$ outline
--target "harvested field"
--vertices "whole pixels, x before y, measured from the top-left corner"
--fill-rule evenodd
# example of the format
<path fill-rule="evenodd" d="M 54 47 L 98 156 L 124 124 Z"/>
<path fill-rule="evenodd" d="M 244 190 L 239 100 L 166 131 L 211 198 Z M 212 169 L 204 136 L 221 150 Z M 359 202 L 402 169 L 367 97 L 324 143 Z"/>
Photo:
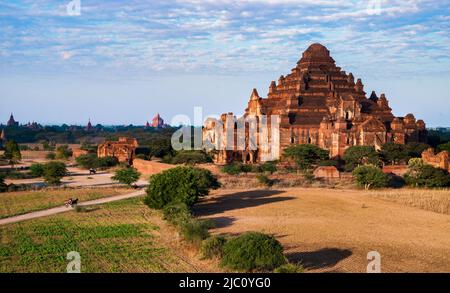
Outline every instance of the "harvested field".
<path fill-rule="evenodd" d="M 218 234 L 237 234 L 247 231 L 261 231 L 275 235 L 284 246 L 290 261 L 301 262 L 306 269 L 313 272 L 365 272 L 368 264 L 367 255 L 370 251 L 378 251 L 382 257 L 382 272 L 450 272 L 450 216 L 376 198 L 361 190 L 346 190 L 314 188 L 288 188 L 290 189 L 218 190 L 204 200 L 196 209 L 196 213 L 204 218 L 213 219 L 218 225 L 214 232 Z"/>
<path fill-rule="evenodd" d="M 399 190 L 393 190 L 373 191 L 367 194 L 369 195 L 378 198 L 404 204 L 410 206 L 439 213 L 450 215 L 450 190 L 448 189 L 437 190 L 429 189 L 401 189 Z"/>

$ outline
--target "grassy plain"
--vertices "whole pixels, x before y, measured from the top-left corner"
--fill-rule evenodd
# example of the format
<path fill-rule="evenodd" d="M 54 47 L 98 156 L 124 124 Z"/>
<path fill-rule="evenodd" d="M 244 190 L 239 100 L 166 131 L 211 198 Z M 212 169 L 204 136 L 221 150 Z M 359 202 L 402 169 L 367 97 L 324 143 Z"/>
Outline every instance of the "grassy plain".
<path fill-rule="evenodd" d="M 67 253 L 75 250 L 81 254 L 81 272 L 195 272 L 218 271 L 217 267 L 213 262 L 199 260 L 194 250 L 181 242 L 175 230 L 162 221 L 159 213 L 146 207 L 142 202 L 142 198 L 135 198 L 88 208 L 83 212 L 71 212 L 54 216 L 0 227 L 0 272 L 57 272 L 64 273 L 68 264 Z"/>
<path fill-rule="evenodd" d="M 0 196 L 0 218 L 5 218 L 30 212 L 37 211 L 64 205 L 64 202 L 69 198 L 78 198 L 80 202 L 118 195 L 130 192 L 130 190 L 123 188 L 84 188 L 82 189 L 64 189 L 50 190 L 28 191 L 2 193 Z"/>

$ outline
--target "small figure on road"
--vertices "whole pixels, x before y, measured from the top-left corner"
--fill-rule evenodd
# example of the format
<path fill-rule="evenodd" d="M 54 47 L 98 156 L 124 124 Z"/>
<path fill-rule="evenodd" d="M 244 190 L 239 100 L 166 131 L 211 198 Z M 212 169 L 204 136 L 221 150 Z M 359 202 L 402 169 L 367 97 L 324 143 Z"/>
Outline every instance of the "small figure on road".
<path fill-rule="evenodd" d="M 73 198 L 69 198 L 66 202 L 65 204 L 68 209 L 68 207 L 72 207 L 72 208 L 77 205 L 79 200 L 78 198 L 74 199 Z"/>

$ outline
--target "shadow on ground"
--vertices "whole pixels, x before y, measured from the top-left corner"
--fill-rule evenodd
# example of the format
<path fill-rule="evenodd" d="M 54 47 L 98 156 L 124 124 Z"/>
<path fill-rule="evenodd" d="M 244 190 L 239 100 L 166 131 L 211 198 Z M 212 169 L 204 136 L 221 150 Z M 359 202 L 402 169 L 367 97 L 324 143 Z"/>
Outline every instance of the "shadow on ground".
<path fill-rule="evenodd" d="M 208 218 L 208 220 L 212 221 L 214 224 L 214 228 L 222 228 L 226 227 L 231 226 L 236 219 L 233 217 L 214 217 L 212 218 Z"/>
<path fill-rule="evenodd" d="M 351 256 L 353 251 L 347 249 L 329 248 L 325 248 L 316 251 L 308 252 L 293 253 L 286 255 L 290 262 L 295 263 L 300 263 L 304 268 L 309 270 L 329 268 L 334 266 L 343 260 Z"/>
<path fill-rule="evenodd" d="M 287 196 L 281 197 L 273 197 L 286 192 L 285 191 L 273 190 L 253 190 L 249 191 L 226 194 L 216 198 L 207 199 L 195 206 L 194 211 L 197 216 L 206 216 L 221 213 L 226 211 L 258 206 L 278 202 L 294 199 L 294 197 Z"/>

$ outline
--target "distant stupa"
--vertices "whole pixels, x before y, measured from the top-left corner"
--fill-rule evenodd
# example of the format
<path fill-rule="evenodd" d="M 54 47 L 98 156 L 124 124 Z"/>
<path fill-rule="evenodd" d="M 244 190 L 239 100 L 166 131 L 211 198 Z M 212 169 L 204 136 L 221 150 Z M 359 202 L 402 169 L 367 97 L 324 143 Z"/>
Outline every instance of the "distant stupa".
<path fill-rule="evenodd" d="M 15 121 L 13 114 L 12 112 L 10 116 L 10 117 L 7 123 L 7 126 L 10 127 L 15 127 L 19 126 L 19 122 Z"/>
<path fill-rule="evenodd" d="M 86 131 L 92 131 L 94 129 L 91 122 L 91 120 L 89 117 L 89 121 L 86 127 Z"/>

